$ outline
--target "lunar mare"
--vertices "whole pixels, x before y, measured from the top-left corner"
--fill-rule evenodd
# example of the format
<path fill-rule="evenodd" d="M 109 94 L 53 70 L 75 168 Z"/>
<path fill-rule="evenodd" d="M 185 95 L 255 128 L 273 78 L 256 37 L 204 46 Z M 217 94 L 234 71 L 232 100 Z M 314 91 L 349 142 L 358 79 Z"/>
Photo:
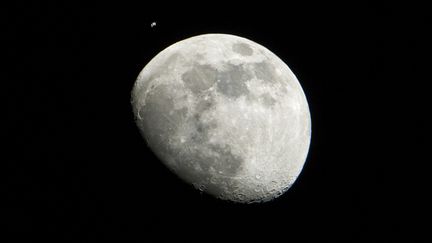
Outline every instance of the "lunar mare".
<path fill-rule="evenodd" d="M 221 199 L 244 203 L 268 201 L 277 197 L 289 189 L 301 172 L 307 156 L 311 134 L 311 120 L 306 98 L 298 80 L 286 64 L 268 49 L 250 40 L 236 36 L 224 34 L 208 34 L 196 36 L 176 43 L 161 52 L 148 63 L 139 75 L 133 88 L 131 101 L 137 124 L 148 145 L 161 161 L 172 171 L 185 181 L 192 184 L 198 189 Z"/>

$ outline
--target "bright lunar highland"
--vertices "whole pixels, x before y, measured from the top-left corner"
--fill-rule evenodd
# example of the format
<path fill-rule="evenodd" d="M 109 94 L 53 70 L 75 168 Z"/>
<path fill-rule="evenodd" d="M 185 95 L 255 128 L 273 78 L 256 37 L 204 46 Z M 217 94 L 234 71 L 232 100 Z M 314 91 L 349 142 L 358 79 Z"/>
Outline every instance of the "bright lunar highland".
<path fill-rule="evenodd" d="M 295 75 L 283 61 L 266 48 L 250 40 L 238 36 L 223 34 L 205 34 L 182 40 L 168 47 L 153 58 L 140 73 L 132 90 L 132 105 L 138 127 L 149 147 L 166 166 L 182 179 L 202 191 L 221 199 L 242 203 L 263 202 L 274 199 L 289 189 L 299 175 L 304 165 L 309 148 L 311 135 L 311 120 L 307 100 L 300 84 Z"/>

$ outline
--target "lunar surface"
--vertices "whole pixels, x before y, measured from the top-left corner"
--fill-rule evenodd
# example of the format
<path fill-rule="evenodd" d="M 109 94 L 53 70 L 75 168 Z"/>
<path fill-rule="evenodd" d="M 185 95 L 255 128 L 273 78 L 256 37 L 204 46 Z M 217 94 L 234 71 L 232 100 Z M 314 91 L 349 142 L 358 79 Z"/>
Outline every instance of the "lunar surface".
<path fill-rule="evenodd" d="M 307 101 L 303 91 L 296 77 L 285 63 L 268 49 L 250 40 L 236 36 L 224 34 L 205 34 L 186 39 L 169 46 L 150 61 L 140 73 L 132 90 L 132 105 L 137 125 L 148 145 L 157 156 L 168 168 L 185 181 L 202 191 L 221 199 L 242 203 L 263 202 L 271 200 L 279 196 L 289 189 L 301 172 L 307 156 L 311 134 L 311 120 Z"/>

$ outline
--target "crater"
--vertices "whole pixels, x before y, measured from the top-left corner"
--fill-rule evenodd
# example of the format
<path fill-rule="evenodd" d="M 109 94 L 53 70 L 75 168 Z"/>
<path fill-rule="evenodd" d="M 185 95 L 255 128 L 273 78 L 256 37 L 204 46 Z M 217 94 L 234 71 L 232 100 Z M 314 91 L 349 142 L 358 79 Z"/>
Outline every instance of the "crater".
<path fill-rule="evenodd" d="M 251 56 L 253 54 L 253 50 L 252 49 L 248 44 L 244 43 L 235 43 L 234 45 L 233 43 L 232 50 L 235 52 L 243 56 Z"/>

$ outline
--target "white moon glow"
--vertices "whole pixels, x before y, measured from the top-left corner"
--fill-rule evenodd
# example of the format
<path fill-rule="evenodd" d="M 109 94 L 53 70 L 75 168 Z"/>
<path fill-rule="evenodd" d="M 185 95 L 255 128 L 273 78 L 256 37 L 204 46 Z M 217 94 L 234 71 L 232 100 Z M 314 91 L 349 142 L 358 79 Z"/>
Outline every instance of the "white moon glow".
<path fill-rule="evenodd" d="M 310 113 L 305 95 L 297 79 L 285 63 L 269 50 L 262 46 L 245 38 L 224 34 L 208 34 L 193 37 L 176 43 L 161 52 L 148 63 L 139 75 L 132 91 L 132 104 L 138 126 L 149 146 L 162 162 L 178 176 L 198 189 L 221 199 L 244 203 L 268 201 L 288 190 L 301 172 L 306 159 L 310 143 L 311 129 Z"/>

